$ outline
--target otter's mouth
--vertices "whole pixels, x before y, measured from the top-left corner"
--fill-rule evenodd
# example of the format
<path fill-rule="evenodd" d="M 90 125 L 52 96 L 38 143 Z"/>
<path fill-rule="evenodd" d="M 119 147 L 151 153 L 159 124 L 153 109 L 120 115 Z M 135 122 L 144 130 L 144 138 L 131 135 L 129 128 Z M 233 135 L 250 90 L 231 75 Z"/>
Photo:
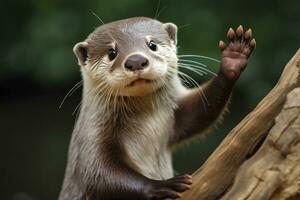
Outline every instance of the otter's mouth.
<path fill-rule="evenodd" d="M 141 78 L 139 78 L 131 82 L 127 85 L 127 87 L 140 86 L 154 82 L 154 80 L 147 79 Z"/>

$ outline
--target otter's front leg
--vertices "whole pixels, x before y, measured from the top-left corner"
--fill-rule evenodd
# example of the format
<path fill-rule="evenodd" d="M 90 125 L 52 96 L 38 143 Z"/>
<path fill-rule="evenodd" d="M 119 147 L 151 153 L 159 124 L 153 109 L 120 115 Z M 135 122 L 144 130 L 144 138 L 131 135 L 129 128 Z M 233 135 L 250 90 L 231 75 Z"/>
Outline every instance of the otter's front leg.
<path fill-rule="evenodd" d="M 180 193 L 190 188 L 192 183 L 192 177 L 188 175 L 177 176 L 166 180 L 154 180 L 146 177 L 131 167 L 126 161 L 124 153 L 118 145 L 114 145 L 114 142 L 106 142 L 107 146 L 103 145 L 101 151 L 105 151 L 106 156 L 100 158 L 99 175 L 94 179 L 99 181 L 97 182 L 93 182 L 87 186 L 84 193 L 85 199 L 118 200 L 129 200 L 133 199 L 140 200 L 161 200 L 166 198 L 171 199 L 176 199 L 180 197 Z"/>
<path fill-rule="evenodd" d="M 221 115 L 227 103 L 235 83 L 246 66 L 249 58 L 256 45 L 255 39 L 252 38 L 252 31 L 250 29 L 244 33 L 242 26 L 239 26 L 235 32 L 231 27 L 228 31 L 227 36 L 229 43 L 227 46 L 223 41 L 220 41 L 219 46 L 221 53 L 221 60 L 220 69 L 218 75 L 206 83 L 200 88 L 193 89 L 188 92 L 189 93 L 178 100 L 178 108 L 175 112 L 175 116 L 174 133 L 170 140 L 171 145 L 188 138 L 210 127 Z"/>

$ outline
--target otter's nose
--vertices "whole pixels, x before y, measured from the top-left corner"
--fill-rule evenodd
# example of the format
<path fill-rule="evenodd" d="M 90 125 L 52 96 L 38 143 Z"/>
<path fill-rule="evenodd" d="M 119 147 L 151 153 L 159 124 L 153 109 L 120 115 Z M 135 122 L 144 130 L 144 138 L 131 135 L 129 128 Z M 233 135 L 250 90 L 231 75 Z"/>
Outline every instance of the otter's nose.
<path fill-rule="evenodd" d="M 149 63 L 148 59 L 143 56 L 139 54 L 137 54 L 129 56 L 125 63 L 125 69 L 126 69 L 133 72 L 136 71 L 141 70 L 145 68 L 149 65 Z"/>

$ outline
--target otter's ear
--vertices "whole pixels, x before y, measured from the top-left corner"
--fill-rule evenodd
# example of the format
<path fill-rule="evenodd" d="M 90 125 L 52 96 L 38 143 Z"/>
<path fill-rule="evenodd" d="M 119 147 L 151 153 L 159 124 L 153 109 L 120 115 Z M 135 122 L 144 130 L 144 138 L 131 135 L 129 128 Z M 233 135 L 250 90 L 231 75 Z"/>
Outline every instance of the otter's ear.
<path fill-rule="evenodd" d="M 163 25 L 164 29 L 166 30 L 169 36 L 176 46 L 177 42 L 177 26 L 175 24 L 171 23 L 166 23 L 164 24 Z"/>
<path fill-rule="evenodd" d="M 87 59 L 88 55 L 88 43 L 86 42 L 82 42 L 78 43 L 74 46 L 73 51 L 76 56 L 78 60 L 78 64 L 81 66 L 85 66 L 86 64 Z"/>

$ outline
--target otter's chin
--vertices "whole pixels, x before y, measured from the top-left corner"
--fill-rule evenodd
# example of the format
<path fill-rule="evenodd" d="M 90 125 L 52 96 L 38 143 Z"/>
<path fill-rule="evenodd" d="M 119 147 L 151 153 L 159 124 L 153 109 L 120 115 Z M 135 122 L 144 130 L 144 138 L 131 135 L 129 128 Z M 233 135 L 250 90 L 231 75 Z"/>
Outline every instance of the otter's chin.
<path fill-rule="evenodd" d="M 151 83 L 155 82 L 155 80 L 145 79 L 141 78 L 139 78 L 137 79 L 132 81 L 125 87 L 129 88 L 127 87 L 131 88 L 129 87 L 137 87 L 144 86 L 149 84 L 153 84 Z"/>
<path fill-rule="evenodd" d="M 158 81 L 146 79 L 138 79 L 129 83 L 126 87 L 119 91 L 119 94 L 122 96 L 144 96 L 148 94 L 153 93 L 163 86 Z"/>

